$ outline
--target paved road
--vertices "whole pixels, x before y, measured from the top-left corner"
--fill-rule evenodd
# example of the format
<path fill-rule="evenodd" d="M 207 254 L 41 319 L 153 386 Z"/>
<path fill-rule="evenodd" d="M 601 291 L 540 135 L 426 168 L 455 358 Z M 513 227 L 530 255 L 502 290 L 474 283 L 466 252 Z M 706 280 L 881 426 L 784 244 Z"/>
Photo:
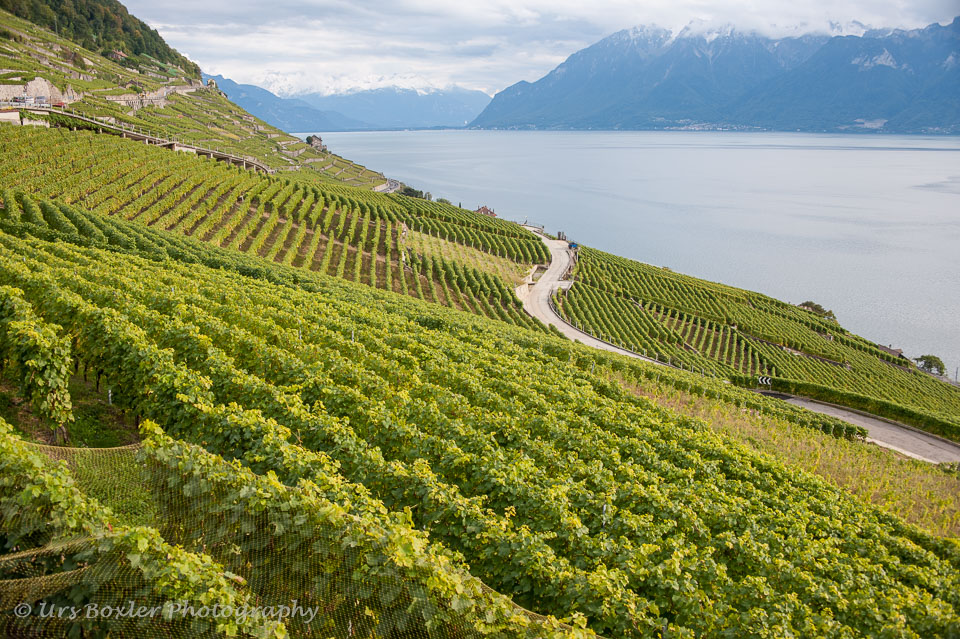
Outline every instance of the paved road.
<path fill-rule="evenodd" d="M 888 421 L 849 411 L 842 408 L 797 397 L 791 397 L 783 401 L 823 414 L 833 416 L 853 424 L 866 428 L 868 432 L 867 440 L 910 457 L 933 463 L 960 462 L 960 445 L 948 442 L 940 438 L 895 424 Z"/>
<path fill-rule="evenodd" d="M 864 427 L 868 432 L 868 441 L 913 458 L 933 463 L 950 462 L 960 462 L 960 446 L 927 434 L 883 420 L 833 406 L 797 397 L 791 397 L 784 400 L 815 412 L 836 417 L 844 421 Z M 572 260 L 567 241 L 549 239 L 541 234 L 539 228 L 527 226 L 527 228 L 537 234 L 546 245 L 551 253 L 551 262 L 547 270 L 533 286 L 519 287 L 518 292 L 526 312 L 546 324 L 554 326 L 570 339 L 575 339 L 589 346 L 662 365 L 667 365 L 607 343 L 579 330 L 562 320 L 552 309 L 549 301 L 553 293 L 559 288 L 569 286 L 570 282 L 562 280 Z"/>
<path fill-rule="evenodd" d="M 550 298 L 557 289 L 570 285 L 570 282 L 561 280 L 572 262 L 568 242 L 561 240 L 552 240 L 540 234 L 536 227 L 525 227 L 537 234 L 548 248 L 551 254 L 551 262 L 547 270 L 525 294 L 520 295 L 525 310 L 528 314 L 546 324 L 555 326 L 562 333 L 572 340 L 577 340 L 592 347 L 660 364 L 654 360 L 644 358 L 632 352 L 607 343 L 575 328 L 561 319 L 550 306 Z"/>
<path fill-rule="evenodd" d="M 372 189 L 376 192 L 382 193 L 386 194 L 393 193 L 400 190 L 401 186 L 400 182 L 394 179 L 388 178 L 386 182 Z"/>

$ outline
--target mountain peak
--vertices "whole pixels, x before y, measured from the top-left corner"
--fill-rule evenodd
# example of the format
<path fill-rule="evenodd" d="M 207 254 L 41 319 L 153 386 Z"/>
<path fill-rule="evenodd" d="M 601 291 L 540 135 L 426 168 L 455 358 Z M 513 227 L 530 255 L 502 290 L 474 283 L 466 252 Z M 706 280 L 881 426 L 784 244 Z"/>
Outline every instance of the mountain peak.
<path fill-rule="evenodd" d="M 847 35 L 861 37 L 870 30 L 870 27 L 859 21 L 854 20 L 846 23 L 831 21 L 828 24 L 828 30 L 829 35 L 838 36 L 843 36 Z"/>
<path fill-rule="evenodd" d="M 626 49 L 637 51 L 654 51 L 663 47 L 671 40 L 673 34 L 670 30 L 654 25 L 641 25 L 619 31 L 605 38 L 594 45 L 598 47 Z"/>
<path fill-rule="evenodd" d="M 863 122 L 884 122 L 882 132 L 960 132 L 960 85 L 956 84 L 955 70 L 960 54 L 957 19 L 949 27 L 940 25 L 911 30 L 873 30 L 858 22 L 830 25 L 828 34 L 798 27 L 787 37 L 775 38 L 763 35 L 764 31 L 707 21 L 692 22 L 676 33 L 651 25 L 622 30 L 572 55 L 544 77 L 531 84 L 516 84 L 497 94 L 471 126 L 490 128 L 657 129 L 665 128 L 834 131 L 863 130 Z M 862 35 L 839 35 L 858 30 Z"/>
<path fill-rule="evenodd" d="M 670 30 L 652 24 L 650 25 L 638 25 L 631 28 L 622 30 L 609 37 L 627 41 L 633 41 L 644 40 L 646 41 L 660 39 L 665 36 L 669 37 L 671 34 Z"/>
<path fill-rule="evenodd" d="M 703 38 L 708 43 L 719 38 L 743 37 L 757 34 L 740 32 L 733 24 L 728 23 L 720 24 L 716 24 L 710 21 L 699 20 L 688 23 L 677 35 L 677 39 Z"/>

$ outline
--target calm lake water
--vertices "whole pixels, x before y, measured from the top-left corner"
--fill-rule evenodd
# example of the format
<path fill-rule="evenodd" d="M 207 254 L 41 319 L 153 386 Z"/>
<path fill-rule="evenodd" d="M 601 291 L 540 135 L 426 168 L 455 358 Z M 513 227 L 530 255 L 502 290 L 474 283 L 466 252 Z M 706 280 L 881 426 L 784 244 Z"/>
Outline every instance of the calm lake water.
<path fill-rule="evenodd" d="M 908 355 L 937 354 L 949 365 L 951 378 L 960 362 L 960 138 L 937 137 L 694 132 L 563 132 L 413 131 L 399 132 L 321 133 L 331 150 L 418 188 L 473 209 L 484 203 L 505 218 L 540 223 L 586 245 L 681 272 L 761 292 L 795 303 L 811 299 L 835 311 L 843 327 L 875 341 L 903 348 Z"/>

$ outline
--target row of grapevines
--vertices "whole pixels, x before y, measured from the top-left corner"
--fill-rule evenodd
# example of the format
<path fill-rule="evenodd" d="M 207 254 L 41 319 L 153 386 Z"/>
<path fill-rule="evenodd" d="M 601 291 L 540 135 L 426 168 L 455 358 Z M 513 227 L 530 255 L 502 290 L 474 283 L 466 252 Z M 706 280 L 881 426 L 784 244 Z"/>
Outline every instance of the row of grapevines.
<path fill-rule="evenodd" d="M 548 546 L 579 561 L 603 561 L 604 553 L 635 558 L 636 564 L 624 564 L 618 577 L 663 610 L 679 625 L 709 631 L 726 627 L 755 606 L 764 587 L 750 576 L 780 574 L 776 593 L 801 593 L 801 603 L 789 613 L 765 608 L 768 621 L 787 632 L 809 622 L 822 634 L 841 633 L 843 627 L 875 632 L 925 596 L 904 583 L 905 576 L 890 554 L 909 558 L 936 599 L 950 596 L 952 565 L 927 553 L 921 561 L 909 547 L 923 536 L 850 502 L 822 483 L 792 476 L 691 426 L 656 418 L 586 373 L 572 378 L 561 363 L 531 367 L 516 347 L 480 334 L 433 332 L 404 335 L 403 327 L 377 309 L 330 299 L 321 302 L 290 289 L 230 285 L 211 273 L 205 301 L 175 307 L 153 320 L 155 339 L 177 339 L 174 351 L 195 367 L 209 360 L 213 342 L 230 348 L 227 353 L 259 376 L 262 391 L 242 396 L 244 406 L 283 410 L 277 388 L 292 385 L 306 400 L 321 399 L 327 411 L 344 417 L 401 462 L 410 445 L 446 481 L 473 496 L 490 494 L 498 511 L 540 533 L 556 532 Z M 845 527 L 854 526 L 879 544 L 866 552 L 870 560 L 857 569 L 884 583 L 882 589 L 826 598 L 834 619 L 813 621 L 816 604 L 803 589 L 803 582 L 836 583 L 835 571 L 863 552 Z M 908 614 L 904 623 L 920 630 L 942 628 L 951 611 L 936 604 L 924 614 Z M 816 539 L 792 530 L 797 513 L 827 532 L 839 554 L 830 558 Z M 529 391 L 543 400 L 517 407 L 519 388 L 494 384 L 494 380 L 552 378 L 554 384 L 532 383 Z M 173 302 L 198 289 L 197 273 L 177 275 Z M 180 327 L 172 319 L 188 316 L 209 340 L 205 348 Z M 200 311 L 243 313 L 220 328 Z M 678 599 L 668 576 L 674 561 L 683 568 L 678 587 L 690 596 Z M 152 315 L 121 299 L 125 309 L 145 326 Z M 313 307 L 321 313 L 295 333 L 293 321 Z M 587 523 L 583 541 L 574 538 L 570 516 Z M 140 296 L 134 283 L 113 278 L 115 289 Z M 284 329 L 270 328 L 276 308 L 285 309 Z M 246 331 L 264 331 L 263 338 L 240 348 Z M 613 544 L 599 543 L 599 556 L 584 551 L 603 539 L 609 526 Z M 242 371 L 231 366 L 217 376 L 226 384 Z M 724 558 L 728 542 L 738 548 L 736 565 Z M 286 368 L 276 368 L 275 357 L 288 352 Z M 667 528 L 652 528 L 643 522 L 655 517 Z M 868 612 L 879 610 L 884 622 L 870 622 Z M 309 374 L 296 372 L 296 360 L 311 367 Z M 655 546 L 638 553 L 632 544 L 643 542 Z M 70 267 L 59 269 L 65 285 L 70 279 Z M 105 268 L 98 274 L 105 288 L 110 281 Z M 386 343 L 384 335 L 401 338 L 396 347 Z M 820 559 L 811 565 L 802 560 L 809 552 Z M 351 323 L 360 341 L 346 338 Z M 516 504 L 516 514 L 507 515 L 508 505 Z M 240 393 L 220 386 L 216 393 Z M 298 428 L 303 438 L 314 429 Z M 109 295 L 97 302 L 110 305 Z"/>
<path fill-rule="evenodd" d="M 245 441 L 250 447 L 250 456 L 263 462 L 264 441 L 270 441 L 269 432 L 278 428 L 275 422 L 265 419 L 257 412 L 242 412 L 242 417 L 234 416 L 236 409 L 217 409 L 207 402 L 215 401 L 206 389 L 210 383 L 194 372 L 172 362 L 168 351 L 151 344 L 133 324 L 124 321 L 121 314 L 83 302 L 82 298 L 58 291 L 46 276 L 20 269 L 14 262 L 4 275 L 21 279 L 38 295 L 42 295 L 47 313 L 73 319 L 73 329 L 77 332 L 78 354 L 90 360 L 92 366 L 100 368 L 119 391 L 115 396 L 119 402 L 125 403 L 149 416 L 161 419 L 172 429 L 240 453 L 239 445 Z M 529 619 L 517 619 L 517 612 L 511 607 L 486 594 L 475 581 L 469 584 L 465 575 L 457 578 L 450 559 L 437 555 L 437 549 L 427 548 L 423 542 L 410 542 L 412 531 L 404 531 L 395 518 L 387 517 L 381 506 L 372 503 L 366 507 L 371 513 L 378 513 L 382 526 L 392 519 L 392 534 L 406 538 L 406 551 L 410 558 L 408 579 L 429 585 L 425 594 L 429 597 L 454 597 L 453 613 L 476 611 L 476 606 L 485 606 L 476 618 L 490 623 L 491 627 L 500 631 L 520 623 L 522 628 L 529 626 Z M 245 386 L 242 372 L 230 368 L 231 383 L 240 384 L 247 394 L 259 392 L 247 382 Z M 306 451 L 291 449 L 283 457 L 310 459 Z M 347 487 L 353 501 L 363 493 Z M 323 484 L 342 487 L 340 483 L 326 478 Z M 335 500 L 339 503 L 350 503 L 342 493 Z M 423 571 L 447 573 L 429 578 Z M 374 522 L 364 525 L 361 521 L 359 528 L 370 528 Z M 449 588 L 455 589 L 458 595 L 446 594 Z M 305 419 L 311 411 L 301 411 Z M 461 615 L 457 614 L 451 617 L 460 621 Z M 288 430 L 284 440 L 292 438 Z"/>
<path fill-rule="evenodd" d="M 68 386 L 72 359 L 69 339 L 61 335 L 58 326 L 48 324 L 36 315 L 32 307 L 23 297 L 22 291 L 8 286 L 0 286 L 0 357 L 13 364 L 24 397 L 29 398 L 38 414 L 51 422 L 61 435 L 65 435 L 68 424 L 73 421 L 72 404 Z"/>
<path fill-rule="evenodd" d="M 409 471 L 383 460 L 378 453 L 356 438 L 350 443 L 343 439 L 349 431 L 328 433 L 332 425 L 328 420 L 318 419 L 306 406 L 297 408 L 296 398 L 280 392 L 233 367 L 228 358 L 217 355 L 212 341 L 195 341 L 189 326 L 179 327 L 177 321 L 138 312 L 136 317 L 141 326 L 157 331 L 164 330 L 164 338 L 157 332 L 160 346 L 177 348 L 157 352 L 174 352 L 196 366 L 203 366 L 203 371 L 213 381 L 218 401 L 248 403 L 253 396 L 266 415 L 277 417 L 299 433 L 324 441 L 332 435 L 339 443 L 334 446 L 344 453 L 357 449 L 365 466 L 359 470 L 365 478 L 379 466 L 391 489 L 384 493 L 396 501 L 398 487 L 404 487 L 408 505 L 421 504 L 426 488 L 440 502 L 430 511 L 436 515 L 445 514 L 444 521 L 454 527 L 443 537 L 488 549 L 476 557 L 485 557 L 494 574 L 515 582 L 525 575 L 539 585 L 535 602 L 548 602 L 552 609 L 566 609 L 575 601 L 606 619 L 606 623 L 626 629 L 641 621 L 627 613 L 633 609 L 637 615 L 647 606 L 625 590 L 616 596 L 612 583 L 606 583 L 606 568 L 593 576 L 571 567 L 564 569 L 565 561 L 553 556 L 548 546 L 520 531 L 513 531 L 508 522 L 491 526 L 489 514 L 456 496 L 456 491 L 424 475 L 427 469 L 415 467 Z M 165 391 L 151 386 L 149 403 L 140 400 L 138 408 L 151 417 L 161 418 L 181 435 L 199 428 L 208 421 L 178 399 L 162 411 L 159 407 L 178 394 L 178 388 Z M 93 344 L 79 349 L 94 368 L 105 370 L 105 376 L 113 378 L 114 388 L 130 388 L 145 384 L 140 380 L 126 380 L 115 371 L 128 357 L 124 355 L 125 343 L 116 343 L 109 349 L 102 349 Z M 43 284 L 42 278 L 28 278 L 32 288 L 52 304 L 61 304 L 55 289 Z M 84 318 L 83 331 L 78 338 L 86 344 L 85 333 L 96 335 L 105 330 L 92 311 Z M 471 526 L 484 526 L 486 533 L 476 538 L 462 535 L 464 517 L 472 518 Z M 503 549 L 522 547 L 529 550 L 514 556 L 505 565 Z M 236 446 L 239 431 L 235 428 L 219 437 Z M 267 344 L 257 343 L 260 354 L 254 361 L 262 361 L 271 350 Z M 115 401 L 137 401 L 129 392 L 116 392 Z M 257 431 L 247 424 L 241 431 L 244 439 L 257 436 Z M 208 429 L 194 434 L 209 441 L 220 441 Z M 101 302 L 123 303 L 123 298 L 103 294 Z M 335 392 L 351 394 L 352 388 L 338 385 Z M 167 290 L 164 283 L 153 287 L 158 295 Z M 222 330 L 217 339 L 228 338 L 231 332 Z M 203 382 L 182 382 L 195 388 Z M 183 281 L 175 290 L 182 294 Z M 190 417 L 179 419 L 186 410 Z M 124 305 L 131 313 L 136 307 Z M 621 605 L 615 605 L 619 598 L 625 599 Z M 243 336 L 233 331 L 234 338 Z"/>
<path fill-rule="evenodd" d="M 41 614 L 39 605 L 31 617 L 0 612 L 0 627 L 11 636 L 28 636 L 46 630 L 57 636 L 112 636 L 120 634 L 143 636 L 160 631 L 171 637 L 238 636 L 279 639 L 287 635 L 281 621 L 253 616 L 196 615 L 168 621 L 158 616 L 87 615 L 88 606 L 118 610 L 126 606 L 132 593 L 146 609 L 169 601 L 186 603 L 196 607 L 238 610 L 256 605 L 249 595 L 240 591 L 221 566 L 213 563 L 207 554 L 189 552 L 166 542 L 154 528 L 111 525 L 111 513 L 83 495 L 77 488 L 65 466 L 52 462 L 13 434 L 11 427 L 0 419 L 0 508 L 5 515 L 0 521 L 1 550 L 12 555 L 0 558 L 0 573 L 10 596 L 32 580 L 32 587 L 23 592 L 23 597 L 36 597 L 38 592 L 53 595 L 65 590 L 66 594 L 52 597 L 47 603 L 68 609 L 68 615 Z M 37 578 L 37 564 L 43 565 L 44 574 Z M 77 608 L 81 613 L 72 619 L 70 608 Z M 22 579 L 25 572 L 34 578 Z"/>

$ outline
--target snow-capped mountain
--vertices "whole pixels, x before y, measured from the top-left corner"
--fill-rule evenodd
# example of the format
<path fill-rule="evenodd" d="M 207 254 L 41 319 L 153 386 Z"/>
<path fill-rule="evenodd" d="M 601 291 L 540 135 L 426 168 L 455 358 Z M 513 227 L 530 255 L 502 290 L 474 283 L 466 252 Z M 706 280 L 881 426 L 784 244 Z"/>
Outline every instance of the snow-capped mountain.
<path fill-rule="evenodd" d="M 565 128 L 588 129 L 709 128 L 745 128 L 824 131 L 857 130 L 960 132 L 960 17 L 947 26 L 936 24 L 917 30 L 869 30 L 861 24 L 837 25 L 830 31 L 861 35 L 809 34 L 775 39 L 729 26 L 691 25 L 677 33 L 651 26 L 622 30 L 575 54 L 535 83 L 520 82 L 500 92 L 470 126 L 484 128 Z"/>

